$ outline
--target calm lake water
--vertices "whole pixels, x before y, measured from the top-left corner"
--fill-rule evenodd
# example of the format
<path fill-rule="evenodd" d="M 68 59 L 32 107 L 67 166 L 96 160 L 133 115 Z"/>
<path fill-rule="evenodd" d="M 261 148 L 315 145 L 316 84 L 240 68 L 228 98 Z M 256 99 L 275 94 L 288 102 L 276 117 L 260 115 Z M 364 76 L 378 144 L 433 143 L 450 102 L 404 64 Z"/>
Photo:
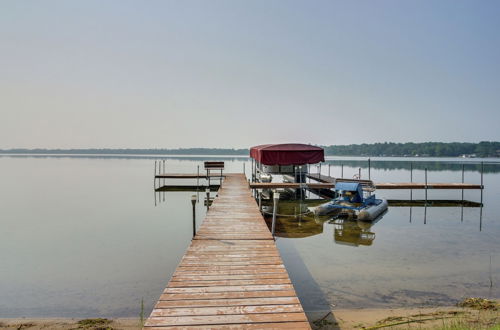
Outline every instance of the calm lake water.
<path fill-rule="evenodd" d="M 191 192 L 153 193 L 154 158 L 142 157 L 7 156 L 0 156 L 0 222 L 1 228 L 0 251 L 0 317 L 98 317 L 139 316 L 142 298 L 148 314 L 174 271 L 190 241 L 192 233 Z M 318 311 L 330 308 L 396 307 L 450 304 L 465 296 L 500 298 L 500 164 L 484 164 L 484 208 L 455 206 L 447 207 L 391 206 L 381 220 L 371 226 L 351 221 L 337 222 L 305 216 L 299 218 L 279 217 L 277 243 L 298 294 L 306 310 Z M 424 168 L 428 168 L 429 182 L 461 182 L 462 172 L 461 159 L 431 160 L 413 159 L 413 180 L 424 182 Z M 251 172 L 248 157 L 164 157 L 168 172 L 195 172 L 198 165 L 202 166 L 204 160 L 225 160 L 227 172 L 241 172 L 245 162 L 248 176 Z M 410 178 L 410 163 L 407 159 L 372 159 L 371 178 L 377 182 L 408 182 Z M 368 175 L 365 159 L 330 158 L 331 167 L 322 166 L 322 173 L 340 176 L 342 163 L 345 177 L 352 177 L 361 168 L 363 179 Z M 469 163 L 465 167 L 465 182 L 480 183 L 480 166 Z M 461 191 L 429 191 L 428 199 L 461 199 Z M 409 199 L 409 191 L 380 191 L 376 195 L 389 199 Z M 300 213 L 300 206 L 282 203 L 279 213 Z M 480 191 L 465 191 L 465 200 L 480 202 Z M 202 203 L 197 203 L 197 218 L 202 219 L 205 211 Z M 413 199 L 424 199 L 424 191 L 413 191 Z"/>

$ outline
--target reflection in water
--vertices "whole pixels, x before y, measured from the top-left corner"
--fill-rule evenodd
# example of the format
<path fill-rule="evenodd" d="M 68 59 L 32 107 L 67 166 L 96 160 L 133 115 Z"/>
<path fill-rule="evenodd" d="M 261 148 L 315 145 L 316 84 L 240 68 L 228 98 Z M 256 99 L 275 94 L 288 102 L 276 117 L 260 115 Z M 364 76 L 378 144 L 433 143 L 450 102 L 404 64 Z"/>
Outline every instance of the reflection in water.
<path fill-rule="evenodd" d="M 330 222 L 334 224 L 334 235 L 335 243 L 358 247 L 357 246 L 361 245 L 367 246 L 372 245 L 375 238 L 375 233 L 371 232 L 372 222 L 366 222 L 357 220 L 341 219 L 337 219 Z"/>
<path fill-rule="evenodd" d="M 473 252 L 466 247 L 459 248 L 474 256 L 472 264 L 461 264 L 464 252 L 458 254 L 449 249 L 449 242 L 468 241 L 479 236 L 479 232 L 472 230 L 478 222 L 482 225 L 481 204 L 467 201 L 440 200 L 408 200 L 394 200 L 393 208 L 372 222 L 357 221 L 350 218 L 316 217 L 311 213 L 305 213 L 308 207 L 320 204 L 323 200 L 306 200 L 299 201 L 279 201 L 276 228 L 277 242 L 282 253 L 297 252 L 284 259 L 286 267 L 295 275 L 294 284 L 298 283 L 296 290 L 302 302 L 306 302 L 308 311 L 324 310 L 317 301 L 327 301 L 321 306 L 336 306 L 341 308 L 366 307 L 445 305 L 454 304 L 460 296 L 489 294 L 490 298 L 497 297 L 499 293 L 481 281 L 483 268 L 492 275 L 499 271 L 483 267 L 491 255 L 491 241 L 484 246 L 476 241 Z M 264 201 L 263 209 L 269 227 L 272 220 L 272 203 Z M 473 228 L 467 219 L 460 223 L 464 210 L 467 215 L 476 214 Z M 445 221 L 447 214 L 454 214 L 460 227 L 451 221 Z M 297 258 L 305 263 L 297 271 L 293 266 Z M 410 224 L 404 220 L 410 211 Z M 481 236 L 486 242 L 490 236 Z M 320 287 L 320 292 L 310 289 Z"/>
<path fill-rule="evenodd" d="M 304 200 L 300 201 L 280 201 L 278 208 L 278 213 L 275 236 L 286 238 L 302 238 L 314 236 L 323 233 L 325 224 L 334 226 L 334 241 L 339 244 L 344 244 L 354 246 L 364 245 L 366 246 L 371 245 L 375 237 L 375 233 L 370 231 L 371 227 L 381 219 L 387 212 L 384 213 L 373 221 L 368 222 L 349 219 L 338 218 L 330 216 L 316 216 L 307 209 L 323 202 L 320 200 Z M 263 205 L 262 210 L 269 227 L 271 225 L 272 217 L 272 205 Z"/>
<path fill-rule="evenodd" d="M 289 238 L 303 238 L 316 235 L 323 232 L 323 222 L 314 217 L 313 213 L 309 211 L 308 207 L 315 206 L 325 201 L 323 200 L 306 200 L 289 201 L 279 201 L 277 212 L 277 221 L 275 231 L 275 236 Z M 262 201 L 262 212 L 269 227 L 271 227 L 273 207 L 272 202 L 266 201 Z"/>
<path fill-rule="evenodd" d="M 277 219 L 275 236 L 286 238 L 303 238 L 310 237 L 324 233 L 324 225 L 333 225 L 334 239 L 335 243 L 340 244 L 354 246 L 371 246 L 376 236 L 372 227 L 386 215 L 387 211 L 373 221 L 361 221 L 349 218 L 339 218 L 336 216 L 316 216 L 308 209 L 324 202 L 322 199 L 306 199 L 304 200 L 294 200 L 279 201 L 277 212 Z M 413 212 L 413 208 L 423 208 L 423 214 L 420 214 L 425 225 L 428 221 L 428 208 L 460 207 L 460 219 L 463 223 L 463 218 L 464 208 L 479 208 L 479 230 L 482 231 L 482 204 L 470 201 L 450 200 L 389 200 L 390 207 L 409 207 L 409 222 L 412 223 Z M 269 227 L 271 227 L 273 207 L 271 201 L 262 201 L 262 211 Z"/>

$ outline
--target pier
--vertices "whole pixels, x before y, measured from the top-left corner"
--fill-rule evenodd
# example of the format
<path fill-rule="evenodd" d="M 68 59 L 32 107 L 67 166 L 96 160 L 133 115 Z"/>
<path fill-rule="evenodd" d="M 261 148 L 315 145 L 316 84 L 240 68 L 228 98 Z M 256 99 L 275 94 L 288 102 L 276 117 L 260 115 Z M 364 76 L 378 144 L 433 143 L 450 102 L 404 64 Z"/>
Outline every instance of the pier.
<path fill-rule="evenodd" d="M 268 328 L 311 329 L 290 280 L 272 236 L 261 214 L 244 175 L 240 174 L 226 174 L 216 197 L 204 220 L 172 277 L 145 324 L 145 329 L 193 328 L 214 329 L 263 329 Z"/>
<path fill-rule="evenodd" d="M 241 174 L 223 174 L 224 162 L 204 162 L 204 168 L 201 172 L 198 165 L 196 174 L 184 174 L 166 173 L 165 160 L 155 164 L 154 192 L 181 191 L 205 191 L 207 195 L 205 204 L 209 210 L 197 233 L 193 216 L 193 240 L 145 324 L 145 329 L 183 328 L 224 329 L 262 329 L 266 328 L 311 329 L 284 265 L 274 240 L 276 218 L 281 189 L 298 189 L 302 200 L 304 190 L 312 191 L 319 196 L 334 197 L 334 186 L 341 182 L 358 182 L 368 191 L 379 189 L 399 189 L 410 190 L 410 201 L 396 200 L 393 205 L 422 206 L 426 209 L 428 205 L 457 205 L 482 207 L 483 177 L 481 170 L 481 184 L 465 184 L 462 172 L 462 183 L 429 183 L 425 169 L 425 183 L 414 183 L 412 174 L 409 183 L 375 183 L 370 180 L 361 180 L 361 170 L 354 180 L 321 175 L 320 168 L 316 175 L 309 172 L 310 165 L 324 162 L 324 150 L 319 147 L 301 144 L 283 144 L 279 145 L 262 145 L 250 148 L 252 164 L 250 180 L 245 177 L 245 162 Z M 453 189 L 462 190 L 462 201 L 427 201 L 427 189 Z M 264 194 L 273 201 L 273 220 L 271 233 L 260 211 Z M 481 203 L 475 203 L 463 200 L 464 189 L 479 189 L 481 193 Z M 196 179 L 196 185 L 173 185 L 164 183 L 166 179 Z M 425 200 L 412 201 L 412 189 L 425 189 Z M 283 182 L 272 182 L 273 174 L 283 178 Z M 217 197 L 212 201 L 209 193 L 217 189 Z M 193 209 L 197 199 L 193 196 Z M 161 187 L 155 186 L 158 180 Z M 219 184 L 212 184 L 212 179 Z"/>
<path fill-rule="evenodd" d="M 453 190 L 472 189 L 481 190 L 485 187 L 481 184 L 455 183 L 416 183 L 412 182 L 402 183 L 374 183 L 369 180 L 365 180 L 347 179 L 337 178 L 329 176 L 317 174 L 308 174 L 307 177 L 314 180 L 324 184 L 332 184 L 333 186 L 337 182 L 360 182 L 365 185 L 370 186 L 370 185 L 377 189 L 446 189 Z"/>

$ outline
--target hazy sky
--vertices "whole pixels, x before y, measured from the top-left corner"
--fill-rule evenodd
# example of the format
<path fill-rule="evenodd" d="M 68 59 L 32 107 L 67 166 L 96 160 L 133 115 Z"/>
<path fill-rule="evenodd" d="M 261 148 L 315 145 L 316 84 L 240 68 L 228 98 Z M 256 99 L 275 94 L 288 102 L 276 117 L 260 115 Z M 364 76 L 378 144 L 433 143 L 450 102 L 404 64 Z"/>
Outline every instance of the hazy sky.
<path fill-rule="evenodd" d="M 254 1 L 122 1 L 36 1 L 0 0 L 0 148 L 27 147 L 67 148 L 106 147 L 245 147 L 265 143 L 298 142 L 321 144 L 342 144 L 393 141 L 463 141 L 500 140 L 500 1 L 421 0 L 407 1 Z"/>

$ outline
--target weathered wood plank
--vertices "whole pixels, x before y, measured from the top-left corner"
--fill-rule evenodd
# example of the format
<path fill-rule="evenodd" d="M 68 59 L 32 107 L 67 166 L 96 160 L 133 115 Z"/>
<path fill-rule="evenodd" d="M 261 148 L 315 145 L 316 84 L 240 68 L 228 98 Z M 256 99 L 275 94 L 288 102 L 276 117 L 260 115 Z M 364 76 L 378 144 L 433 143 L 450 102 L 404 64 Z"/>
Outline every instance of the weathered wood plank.
<path fill-rule="evenodd" d="M 151 313 L 151 317 L 185 316 L 197 316 L 220 315 L 232 315 L 270 313 L 298 313 L 302 312 L 301 304 L 289 304 L 287 305 L 279 305 L 235 306 L 213 307 L 178 308 L 172 308 L 156 309 Z"/>
<path fill-rule="evenodd" d="M 267 291 L 228 292 L 198 292 L 180 293 L 176 293 L 162 294 L 159 300 L 185 300 L 192 299 L 196 300 L 203 299 L 225 299 L 248 298 L 259 298 L 282 297 L 296 297 L 296 294 L 294 290 L 276 291 L 272 291 L 267 290 Z"/>
<path fill-rule="evenodd" d="M 167 330 L 188 329 L 202 329 L 206 330 L 231 329 L 235 330 L 240 329 L 282 329 L 293 330 L 310 329 L 310 326 L 308 322 L 286 322 L 282 323 L 260 323 L 238 324 L 224 325 L 220 324 L 216 325 L 190 326 L 169 326 L 153 327 L 149 327 L 146 329 L 155 330 L 162 330 L 169 329 Z"/>
<path fill-rule="evenodd" d="M 146 322 L 145 326 L 151 326 L 174 325 L 178 326 L 187 325 L 204 325 L 227 324 L 261 323 L 266 322 L 283 322 L 300 321 L 305 322 L 307 319 L 302 311 L 295 313 L 279 313 L 232 315 L 218 315 L 196 316 L 189 316 L 179 317 L 175 316 L 171 317 L 159 317 L 151 316 Z"/>
<path fill-rule="evenodd" d="M 182 268 L 181 271 L 176 271 L 173 276 L 198 275 L 247 275 L 260 274 L 264 275 L 269 274 L 286 274 L 284 275 L 289 276 L 284 268 L 264 268 L 250 269 L 246 268 L 242 269 L 233 269 L 225 270 L 221 269 L 215 270 L 208 268 L 201 270 L 192 268 L 186 269 Z"/>
<path fill-rule="evenodd" d="M 186 275 L 176 275 L 175 273 L 171 280 L 172 281 L 206 281 L 229 280 L 262 279 L 288 279 L 288 275 L 286 273 L 270 274 L 254 273 L 256 274 L 224 275 L 194 275 L 190 274 Z"/>
<path fill-rule="evenodd" d="M 224 292 L 232 292 L 237 291 L 241 292 L 256 291 L 282 291 L 293 290 L 293 286 L 289 284 L 271 284 L 267 285 L 252 285 L 230 286 L 216 286 L 196 287 L 182 288 L 184 287 L 177 288 L 173 288 L 167 287 L 164 291 L 164 293 L 201 293 Z"/>
<path fill-rule="evenodd" d="M 161 300 L 156 304 L 155 309 L 163 308 L 184 307 L 211 307 L 234 306 L 251 306 L 274 305 L 278 305 L 300 304 L 300 303 L 297 297 L 268 297 L 266 298 L 251 298 L 229 299 L 186 300 L 169 300 L 167 301 Z"/>
<path fill-rule="evenodd" d="M 185 279 L 177 281 L 170 281 L 168 285 L 169 288 L 182 287 L 194 287 L 217 286 L 230 286 L 253 285 L 257 285 L 280 284 L 291 284 L 291 281 L 288 279 L 284 279 L 246 279 L 236 280 L 232 279 L 226 280 L 187 280 Z"/>
<path fill-rule="evenodd" d="M 197 270 L 203 271 L 214 270 L 255 270 L 278 269 L 283 269 L 285 268 L 283 264 L 278 264 L 256 265 L 250 265 L 246 264 L 242 265 L 207 265 L 209 264 L 195 266 L 191 265 L 185 265 L 183 264 L 179 266 L 176 271 L 182 272 L 185 271 L 189 271 L 189 272 Z"/>

